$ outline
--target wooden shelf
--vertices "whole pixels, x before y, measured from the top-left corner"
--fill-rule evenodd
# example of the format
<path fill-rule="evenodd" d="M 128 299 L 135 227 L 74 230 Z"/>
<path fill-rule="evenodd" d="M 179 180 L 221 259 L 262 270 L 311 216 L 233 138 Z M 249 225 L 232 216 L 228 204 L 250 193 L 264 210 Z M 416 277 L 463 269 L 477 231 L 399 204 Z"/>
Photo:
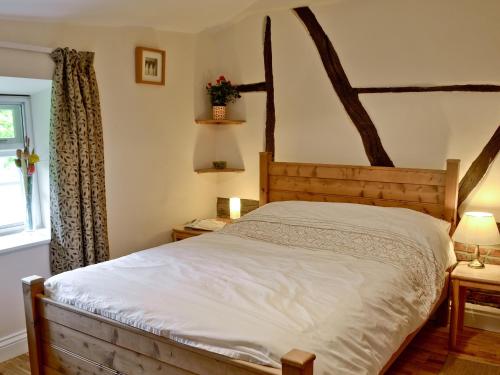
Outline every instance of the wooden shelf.
<path fill-rule="evenodd" d="M 243 172 L 244 170 L 245 169 L 233 168 L 226 168 L 222 169 L 210 168 L 205 168 L 203 169 L 196 169 L 195 172 L 200 173 L 209 173 L 228 172 Z"/>
<path fill-rule="evenodd" d="M 195 123 L 202 125 L 240 125 L 246 122 L 243 120 L 220 120 L 202 119 L 198 119 L 194 121 L 197 122 Z"/>

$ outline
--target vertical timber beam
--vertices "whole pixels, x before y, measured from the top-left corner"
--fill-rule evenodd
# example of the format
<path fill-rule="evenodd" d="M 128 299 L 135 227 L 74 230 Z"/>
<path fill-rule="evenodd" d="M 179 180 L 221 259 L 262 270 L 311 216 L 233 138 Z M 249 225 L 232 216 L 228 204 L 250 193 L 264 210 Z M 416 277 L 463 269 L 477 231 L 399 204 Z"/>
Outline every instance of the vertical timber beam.
<path fill-rule="evenodd" d="M 317 20 L 314 14 L 309 7 L 299 7 L 294 10 L 308 30 L 317 48 L 325 69 L 334 89 L 348 114 L 358 131 L 361 137 L 367 157 L 373 166 L 381 166 L 394 167 L 394 164 L 384 149 L 376 128 L 370 117 L 360 101 L 357 90 L 352 87 L 337 55 L 332 43 Z"/>
<path fill-rule="evenodd" d="M 260 160 L 259 159 L 260 173 L 260 185 L 259 206 L 262 206 L 268 203 L 269 199 L 269 168 L 272 161 L 272 154 L 268 152 L 262 152 L 259 154 Z"/>
<path fill-rule="evenodd" d="M 41 354 L 39 323 L 39 313 L 36 298 L 38 294 L 43 294 L 44 290 L 44 278 L 37 276 L 31 276 L 22 279 L 22 285 L 25 311 L 27 335 L 29 351 L 29 356 L 31 372 L 32 375 L 43 375 L 43 366 Z"/>
<path fill-rule="evenodd" d="M 264 57 L 265 79 L 267 97 L 266 102 L 266 117 L 265 140 L 265 151 L 271 153 L 272 160 L 274 160 L 275 148 L 275 127 L 276 119 L 275 114 L 274 91 L 274 83 L 272 63 L 272 52 L 271 29 L 271 20 L 269 16 L 266 16 L 264 44 Z"/>

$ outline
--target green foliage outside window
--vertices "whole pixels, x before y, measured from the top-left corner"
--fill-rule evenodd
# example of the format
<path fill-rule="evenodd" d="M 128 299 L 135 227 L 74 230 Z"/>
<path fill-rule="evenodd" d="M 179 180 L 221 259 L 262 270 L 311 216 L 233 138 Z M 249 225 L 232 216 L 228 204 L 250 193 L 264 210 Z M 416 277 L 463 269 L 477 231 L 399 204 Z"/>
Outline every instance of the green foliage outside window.
<path fill-rule="evenodd" d="M 10 109 L 0 109 L 0 138 L 15 138 L 14 124 L 13 111 Z"/>
<path fill-rule="evenodd" d="M 7 168 L 14 167 L 15 165 L 15 157 L 7 157 L 4 162 L 3 164 L 3 168 Z"/>

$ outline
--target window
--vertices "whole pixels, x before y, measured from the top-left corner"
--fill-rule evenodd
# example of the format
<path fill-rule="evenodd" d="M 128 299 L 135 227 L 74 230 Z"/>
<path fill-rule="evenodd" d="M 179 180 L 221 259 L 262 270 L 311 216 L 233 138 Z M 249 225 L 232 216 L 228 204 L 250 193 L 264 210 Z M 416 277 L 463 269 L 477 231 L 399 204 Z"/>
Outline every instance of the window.
<path fill-rule="evenodd" d="M 22 111 L 22 104 L 8 104 L 2 103 L 2 99 L 0 96 L 0 149 L 13 149 L 20 148 L 23 143 L 24 132 L 23 128 Z"/>
<path fill-rule="evenodd" d="M 25 97 L 7 96 L 0 95 L 0 235 L 9 233 L 23 229 L 25 217 L 25 200 L 21 174 L 15 164 L 16 150 L 23 148 L 24 135 L 30 135 L 31 131 L 31 124 L 28 122 L 29 118 L 29 98 Z M 33 206 L 39 205 L 34 191 Z M 36 191 L 36 173 L 34 182 Z M 40 210 L 34 209 L 35 213 Z"/>

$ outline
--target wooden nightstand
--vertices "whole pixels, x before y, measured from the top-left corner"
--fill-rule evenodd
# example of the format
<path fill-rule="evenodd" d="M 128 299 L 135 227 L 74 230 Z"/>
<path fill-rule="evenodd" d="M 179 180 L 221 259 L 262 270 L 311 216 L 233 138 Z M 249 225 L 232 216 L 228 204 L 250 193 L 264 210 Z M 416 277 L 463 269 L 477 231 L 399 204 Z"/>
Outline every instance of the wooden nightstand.
<path fill-rule="evenodd" d="M 484 269 L 476 269 L 468 267 L 468 262 L 460 262 L 453 271 L 451 275 L 452 290 L 451 317 L 449 340 L 449 345 L 451 350 L 456 349 L 457 339 L 457 330 L 461 330 L 463 326 L 465 302 L 466 292 L 467 288 L 471 288 L 490 291 L 500 291 L 500 266 L 496 265 L 486 264 Z"/>
<path fill-rule="evenodd" d="M 197 236 L 202 234 L 211 232 L 212 231 L 205 230 L 201 230 L 197 229 L 187 228 L 183 226 L 177 226 L 173 228 L 172 233 L 172 240 L 174 241 L 178 241 L 191 237 Z"/>

